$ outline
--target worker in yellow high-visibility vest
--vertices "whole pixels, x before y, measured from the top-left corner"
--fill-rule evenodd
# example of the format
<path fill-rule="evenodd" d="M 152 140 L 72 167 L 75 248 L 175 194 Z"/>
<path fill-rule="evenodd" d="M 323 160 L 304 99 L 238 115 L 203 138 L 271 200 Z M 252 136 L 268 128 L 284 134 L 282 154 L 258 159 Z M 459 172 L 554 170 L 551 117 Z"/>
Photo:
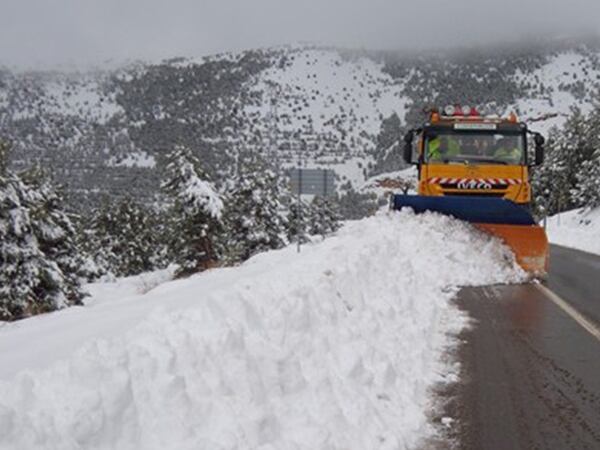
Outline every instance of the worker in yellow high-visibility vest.
<path fill-rule="evenodd" d="M 461 153 L 460 147 L 457 141 L 450 136 L 435 136 L 429 138 L 428 145 L 428 159 L 431 161 L 441 161 L 445 157 L 455 157 Z M 442 137 L 443 139 L 446 142 L 442 142 Z"/>
<path fill-rule="evenodd" d="M 494 154 L 494 158 L 508 163 L 512 163 L 516 164 L 520 162 L 522 158 L 522 152 L 518 144 L 518 138 L 514 137 L 505 137 L 499 142 L 499 146 L 495 150 Z"/>

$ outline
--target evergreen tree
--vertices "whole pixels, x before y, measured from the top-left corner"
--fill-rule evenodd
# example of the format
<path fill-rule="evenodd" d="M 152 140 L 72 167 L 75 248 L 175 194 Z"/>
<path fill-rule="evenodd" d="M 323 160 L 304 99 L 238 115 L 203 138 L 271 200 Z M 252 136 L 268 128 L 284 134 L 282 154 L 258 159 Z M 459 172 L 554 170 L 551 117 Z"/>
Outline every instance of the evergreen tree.
<path fill-rule="evenodd" d="M 546 147 L 547 155 L 544 165 L 536 170 L 533 180 L 534 202 L 537 211 L 545 215 L 549 215 L 581 206 L 580 198 L 575 194 L 581 179 L 581 172 L 585 162 L 591 160 L 598 145 L 599 136 L 594 131 L 594 119 L 583 115 L 579 109 L 574 109 L 572 113 L 561 130 L 556 129 L 552 130 Z"/>
<path fill-rule="evenodd" d="M 215 244 L 222 229 L 222 213 L 224 206 L 221 198 L 194 156 L 187 148 L 177 147 L 169 156 L 166 171 L 166 178 L 163 184 L 163 189 L 172 195 L 175 204 L 173 211 L 175 219 L 174 228 L 177 237 L 172 241 L 172 251 L 176 258 L 175 262 L 180 266 L 176 276 L 186 276 L 211 267 L 217 262 L 219 256 Z"/>
<path fill-rule="evenodd" d="M 229 201 L 226 213 L 227 232 L 227 246 L 228 260 L 234 262 L 243 261 L 258 253 L 269 250 L 281 248 L 287 244 L 287 220 L 285 216 L 285 208 L 281 205 L 285 195 L 281 181 L 274 171 L 266 162 L 255 156 L 250 156 L 243 161 L 238 176 L 230 188 L 228 194 Z"/>
<path fill-rule="evenodd" d="M 106 198 L 104 198 L 100 207 L 94 211 L 90 217 L 83 226 L 82 239 L 81 243 L 86 252 L 90 254 L 96 266 L 95 272 L 98 277 L 104 275 L 119 276 L 120 272 L 119 268 L 120 264 L 119 257 L 115 251 L 120 245 L 118 237 L 120 233 L 114 205 Z"/>
<path fill-rule="evenodd" d="M 587 207 L 591 208 L 600 206 L 600 98 L 598 98 L 594 108 L 587 118 L 588 148 L 585 155 L 586 159 L 582 163 L 576 175 L 577 182 L 575 187 L 571 192 L 574 203 L 578 206 Z"/>
<path fill-rule="evenodd" d="M 29 209 L 35 200 L 25 185 L 13 174 L 0 175 L 0 320 L 15 320 L 31 315 L 56 309 L 64 305 L 66 301 L 61 291 L 62 275 L 57 265 L 48 260 L 39 248 L 32 226 Z"/>
<path fill-rule="evenodd" d="M 21 175 L 23 180 L 32 192 L 36 193 L 36 202 L 32 204 L 30 212 L 32 228 L 38 242 L 40 250 L 52 261 L 56 263 L 63 275 L 63 289 L 68 304 L 80 304 L 82 299 L 85 295 L 81 287 L 81 280 L 90 278 L 89 263 L 78 245 L 76 231 L 72 221 L 64 210 L 64 201 L 58 190 L 54 189 L 50 184 L 44 173 L 38 168 L 34 168 Z"/>
<path fill-rule="evenodd" d="M 9 158 L 10 148 L 9 144 L 3 141 L 0 141 L 0 176 L 5 175 L 8 169 L 8 164 Z"/>
<path fill-rule="evenodd" d="M 173 248 L 177 247 L 172 243 L 177 241 L 176 230 L 177 218 L 172 207 L 166 207 L 162 204 L 161 207 L 154 207 L 149 210 L 151 215 L 150 222 L 153 233 L 153 238 L 156 246 L 152 256 L 152 260 L 154 268 L 166 268 L 172 262 L 176 260 L 176 256 L 173 252 Z"/>
<path fill-rule="evenodd" d="M 101 273 L 116 276 L 130 276 L 164 267 L 165 263 L 165 257 L 159 237 L 159 224 L 155 213 L 138 204 L 130 198 L 126 197 L 117 204 L 105 201 L 102 206 L 92 217 L 85 234 L 86 247 L 92 255 Z"/>
<path fill-rule="evenodd" d="M 80 259 L 74 240 L 73 227 L 69 219 L 60 208 L 60 197 L 49 186 L 46 182 L 24 182 L 21 178 L 7 170 L 4 164 L 4 172 L 0 174 L 0 320 L 14 320 L 76 304 L 80 304 L 83 296 L 77 269 L 77 263 Z"/>
<path fill-rule="evenodd" d="M 302 200 L 300 205 L 297 200 L 292 200 L 289 206 L 289 212 L 287 218 L 287 237 L 289 242 L 296 242 L 305 243 L 309 241 L 309 221 L 313 214 L 311 209 L 311 205 L 303 201 Z"/>
<path fill-rule="evenodd" d="M 598 148 L 590 160 L 583 162 L 580 173 L 577 175 L 578 183 L 576 187 L 573 191 L 573 196 L 577 204 L 589 208 L 593 208 L 600 207 L 600 148 Z"/>
<path fill-rule="evenodd" d="M 403 142 L 399 137 L 403 136 L 401 119 L 394 113 L 382 121 L 379 133 L 376 143 L 376 148 L 374 152 L 375 164 L 370 171 L 370 176 L 386 172 L 395 171 L 406 167 L 406 163 L 403 161 L 401 148 L 398 142 Z"/>
<path fill-rule="evenodd" d="M 373 193 L 358 193 L 349 183 L 341 188 L 346 188 L 344 194 L 340 196 L 339 201 L 340 208 L 343 218 L 351 220 L 361 219 L 374 214 L 378 207 L 377 200 L 377 196 Z"/>
<path fill-rule="evenodd" d="M 120 225 L 120 247 L 115 249 L 122 260 L 120 273 L 125 276 L 133 275 L 164 267 L 161 252 L 161 246 L 159 240 L 159 229 L 155 212 L 151 211 L 128 197 L 120 202 L 117 209 L 117 220 Z"/>
<path fill-rule="evenodd" d="M 566 205 L 570 190 L 570 187 L 562 188 L 567 178 L 566 173 L 566 168 L 563 161 L 564 156 L 563 153 L 565 147 L 562 142 L 561 131 L 554 127 L 550 132 L 546 147 L 546 155 L 544 165 L 535 169 L 532 178 L 533 203 L 534 209 L 537 213 L 544 216 L 553 214 L 564 205 Z"/>
<path fill-rule="evenodd" d="M 317 196 L 313 200 L 311 206 L 311 214 L 309 226 L 309 233 L 312 235 L 320 235 L 325 236 L 338 230 L 341 225 L 341 216 L 339 213 L 337 208 L 329 198 Z"/>

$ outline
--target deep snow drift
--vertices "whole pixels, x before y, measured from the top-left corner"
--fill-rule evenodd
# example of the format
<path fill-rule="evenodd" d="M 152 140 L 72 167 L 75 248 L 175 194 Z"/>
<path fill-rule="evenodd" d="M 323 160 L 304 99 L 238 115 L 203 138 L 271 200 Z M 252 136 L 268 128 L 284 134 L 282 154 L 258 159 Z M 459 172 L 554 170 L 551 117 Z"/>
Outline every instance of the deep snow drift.
<path fill-rule="evenodd" d="M 510 254 L 499 242 L 449 218 L 429 214 L 417 216 L 405 210 L 347 224 L 338 234 L 318 244 L 305 246 L 299 255 L 291 248 L 259 255 L 238 268 L 214 270 L 185 280 L 165 283 L 145 294 L 122 298 L 116 291 L 112 299 L 0 327 L 0 363 L 6 380 L 0 383 L 0 448 L 11 448 L 276 449 L 323 448 L 368 449 L 412 448 L 434 432 L 425 415 L 431 407 L 430 389 L 435 383 L 453 380 L 457 370 L 440 359 L 445 349 L 466 321 L 449 301 L 458 285 L 485 284 L 518 280 L 522 275 Z M 20 368 L 37 368 L 14 375 Z"/>
<path fill-rule="evenodd" d="M 600 255 L 600 207 L 592 210 L 588 210 L 578 209 L 558 214 L 547 219 L 547 231 L 549 239 L 552 243 Z"/>

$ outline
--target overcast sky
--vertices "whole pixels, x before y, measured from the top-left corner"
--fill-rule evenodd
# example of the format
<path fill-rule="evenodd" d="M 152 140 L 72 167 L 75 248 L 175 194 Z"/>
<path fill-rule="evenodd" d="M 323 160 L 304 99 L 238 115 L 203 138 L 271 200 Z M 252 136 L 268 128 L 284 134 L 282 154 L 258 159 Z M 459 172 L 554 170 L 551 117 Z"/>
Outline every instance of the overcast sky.
<path fill-rule="evenodd" d="M 564 0 L 557 4 L 549 0 L 246 0 L 0 0 L 0 65 L 23 66 L 54 65 L 58 63 L 99 63 L 105 60 L 159 59 L 176 56 L 199 56 L 227 50 L 236 50 L 308 41 L 357 47 L 406 49 L 457 46 L 511 40 L 545 33 L 600 32 L 600 0 Z"/>

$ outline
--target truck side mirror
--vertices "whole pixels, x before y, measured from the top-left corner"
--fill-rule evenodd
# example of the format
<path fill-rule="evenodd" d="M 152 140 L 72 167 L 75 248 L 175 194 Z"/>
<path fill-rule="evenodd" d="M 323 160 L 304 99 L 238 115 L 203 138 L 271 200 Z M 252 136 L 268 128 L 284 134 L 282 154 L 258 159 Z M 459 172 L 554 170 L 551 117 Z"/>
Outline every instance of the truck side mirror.
<path fill-rule="evenodd" d="M 541 134 L 537 133 L 534 135 L 535 151 L 535 165 L 542 165 L 544 160 L 544 148 L 545 140 L 544 138 Z"/>
<path fill-rule="evenodd" d="M 412 152 L 413 136 L 413 132 L 411 131 L 404 136 L 404 146 L 403 157 L 404 161 L 408 164 L 412 164 Z"/>

